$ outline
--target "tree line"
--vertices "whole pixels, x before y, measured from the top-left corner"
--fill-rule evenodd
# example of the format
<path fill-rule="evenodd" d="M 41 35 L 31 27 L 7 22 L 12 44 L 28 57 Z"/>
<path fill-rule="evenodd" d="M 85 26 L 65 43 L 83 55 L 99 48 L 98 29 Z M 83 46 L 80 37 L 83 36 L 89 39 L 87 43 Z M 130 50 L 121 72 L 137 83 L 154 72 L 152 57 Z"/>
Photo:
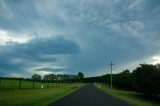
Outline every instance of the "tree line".
<path fill-rule="evenodd" d="M 37 74 L 33 74 L 31 78 L 32 81 L 36 81 L 47 82 L 83 82 L 84 74 L 82 72 L 78 72 L 78 74 L 76 75 L 62 74 L 51 74 L 45 75 L 42 79 L 42 76 Z"/>
<path fill-rule="evenodd" d="M 19 81 L 19 83 L 18 88 L 21 89 L 22 85 L 23 82 L 26 81 L 32 82 L 32 88 L 35 88 L 36 85 L 34 84 L 37 82 L 41 83 L 42 85 L 47 83 L 47 85 L 48 83 L 47 88 L 49 88 L 49 86 L 51 83 L 53 88 L 53 83 L 55 83 L 57 87 L 59 85 L 56 84 L 60 84 L 60 83 L 63 84 L 72 83 L 83 82 L 84 74 L 82 72 L 78 72 L 78 74 L 76 75 L 58 74 L 57 75 L 55 74 L 44 75 L 46 76 L 42 77 L 41 75 L 37 74 L 34 74 L 30 77 L 32 78 L 17 78 L 11 77 L 13 78 L 9 77 L 0 77 L 0 89 L 2 85 L 2 80 L 12 80 Z"/>
<path fill-rule="evenodd" d="M 138 67 L 131 72 L 131 71 L 127 69 L 122 72 L 115 74 L 112 75 L 113 79 L 112 77 L 113 82 L 113 86 L 120 89 L 136 91 L 141 92 L 146 95 L 149 96 L 154 97 L 158 97 L 159 94 L 160 96 L 160 64 L 153 65 L 151 64 L 140 64 Z M 107 84 L 110 85 L 111 79 L 110 74 L 106 74 L 106 75 L 95 77 L 86 78 L 85 77 L 84 82 L 102 82 Z"/>

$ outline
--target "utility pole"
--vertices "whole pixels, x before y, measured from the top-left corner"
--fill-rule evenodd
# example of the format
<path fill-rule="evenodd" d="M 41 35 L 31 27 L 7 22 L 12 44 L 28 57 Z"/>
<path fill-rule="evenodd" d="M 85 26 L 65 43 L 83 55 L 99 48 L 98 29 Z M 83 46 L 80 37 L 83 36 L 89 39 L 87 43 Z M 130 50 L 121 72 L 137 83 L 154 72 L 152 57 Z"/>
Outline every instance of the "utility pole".
<path fill-rule="evenodd" d="M 112 67 L 114 64 L 113 65 L 112 60 L 110 64 L 109 64 L 111 67 L 111 89 L 112 87 Z"/>

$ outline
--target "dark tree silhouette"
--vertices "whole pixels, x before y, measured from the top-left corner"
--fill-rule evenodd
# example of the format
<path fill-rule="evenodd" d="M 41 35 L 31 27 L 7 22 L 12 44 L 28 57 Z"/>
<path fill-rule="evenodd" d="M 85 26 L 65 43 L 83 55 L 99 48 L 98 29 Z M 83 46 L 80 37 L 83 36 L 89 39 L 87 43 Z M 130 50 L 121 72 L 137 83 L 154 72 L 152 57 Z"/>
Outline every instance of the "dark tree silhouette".
<path fill-rule="evenodd" d="M 34 74 L 31 78 L 31 79 L 36 81 L 41 80 L 41 76 L 37 74 Z"/>
<path fill-rule="evenodd" d="M 125 89 L 132 89 L 133 83 L 134 77 L 133 79 L 133 74 L 128 71 L 130 70 L 125 70 L 122 72 L 114 75 L 113 78 L 114 86 L 119 87 Z"/>
<path fill-rule="evenodd" d="M 153 97 L 157 97 L 160 92 L 160 68 L 156 65 L 140 64 L 139 68 L 138 66 L 137 69 L 133 71 L 134 77 L 135 75 L 135 80 L 139 88 L 139 90 L 145 94 L 146 94 Z"/>
<path fill-rule="evenodd" d="M 78 76 L 79 79 L 83 79 L 84 78 L 84 74 L 82 72 L 78 72 L 77 76 Z"/>

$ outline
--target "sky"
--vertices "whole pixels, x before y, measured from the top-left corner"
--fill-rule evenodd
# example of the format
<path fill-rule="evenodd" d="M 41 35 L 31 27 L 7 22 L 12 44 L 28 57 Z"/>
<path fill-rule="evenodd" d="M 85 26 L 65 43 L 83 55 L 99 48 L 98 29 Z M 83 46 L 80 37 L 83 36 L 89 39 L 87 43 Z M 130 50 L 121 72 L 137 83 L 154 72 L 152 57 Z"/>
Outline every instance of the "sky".
<path fill-rule="evenodd" d="M 84 73 L 85 77 L 96 76 L 106 74 L 110 72 L 110 66 L 108 65 L 111 61 L 115 64 L 113 67 L 113 73 L 118 73 L 125 69 L 133 70 L 141 63 L 153 64 L 160 63 L 160 0 L 0 0 L 0 76 L 5 77 L 30 77 L 34 74 L 46 75 L 47 74 L 76 74 L 80 72 Z"/>

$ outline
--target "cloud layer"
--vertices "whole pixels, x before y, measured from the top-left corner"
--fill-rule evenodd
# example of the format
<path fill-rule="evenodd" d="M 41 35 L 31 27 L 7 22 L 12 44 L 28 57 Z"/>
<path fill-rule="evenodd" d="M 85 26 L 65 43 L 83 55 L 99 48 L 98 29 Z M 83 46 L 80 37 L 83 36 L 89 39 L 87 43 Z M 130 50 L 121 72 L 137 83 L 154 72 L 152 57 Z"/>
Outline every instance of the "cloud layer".
<path fill-rule="evenodd" d="M 3 43 L 0 43 L 0 75 L 3 76 L 15 75 L 14 72 L 18 76 L 29 76 L 34 73 L 39 72 L 45 73 L 48 72 L 55 72 L 75 74 L 79 71 L 81 71 L 87 76 L 92 76 L 104 74 L 109 70 L 108 62 L 113 61 L 115 64 L 114 73 L 126 68 L 132 69 L 140 63 L 154 63 L 159 61 L 153 57 L 159 57 L 160 49 L 159 41 L 160 43 L 160 29 L 159 31 L 160 23 L 160 4 L 159 0 L 150 1 L 148 0 L 82 0 L 79 1 L 75 0 L 64 0 L 60 1 L 56 0 L 48 0 L 46 1 L 42 0 L 36 1 L 32 0 L 26 1 L 17 0 L 13 1 L 9 0 L 0 0 L 0 41 Z M 39 69 L 40 65 L 44 68 Z"/>

